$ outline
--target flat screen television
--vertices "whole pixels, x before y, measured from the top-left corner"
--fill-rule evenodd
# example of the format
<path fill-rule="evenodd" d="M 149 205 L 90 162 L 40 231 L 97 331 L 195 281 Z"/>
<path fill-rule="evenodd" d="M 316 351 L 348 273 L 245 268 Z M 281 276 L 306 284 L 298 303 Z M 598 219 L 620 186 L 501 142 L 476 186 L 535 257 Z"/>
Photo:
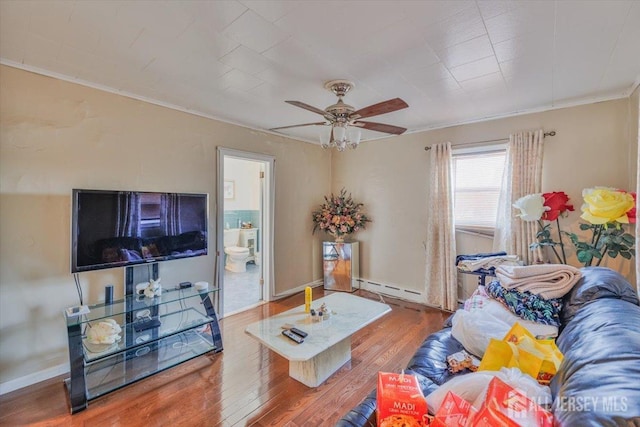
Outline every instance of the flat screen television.
<path fill-rule="evenodd" d="M 208 223 L 208 194 L 92 190 L 84 189 L 73 189 L 72 197 L 71 269 L 72 273 L 184 258 L 207 255 L 208 251 L 207 229 Z"/>

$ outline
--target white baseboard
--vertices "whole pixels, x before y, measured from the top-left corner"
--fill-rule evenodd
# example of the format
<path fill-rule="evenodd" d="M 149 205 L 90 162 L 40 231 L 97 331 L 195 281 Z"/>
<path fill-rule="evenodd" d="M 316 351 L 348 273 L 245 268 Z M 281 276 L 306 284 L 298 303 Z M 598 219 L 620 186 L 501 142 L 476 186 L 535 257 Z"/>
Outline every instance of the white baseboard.
<path fill-rule="evenodd" d="M 407 289 L 394 285 L 371 281 L 367 279 L 358 279 L 362 289 L 378 294 L 386 295 L 387 296 L 421 304 L 425 304 L 425 299 L 422 292 Z"/>
<path fill-rule="evenodd" d="M 357 283 L 353 287 L 403 300 L 421 304 L 425 304 L 424 296 L 422 292 L 407 289 L 394 285 L 381 283 L 376 281 L 372 281 L 368 279 L 360 278 L 362 279 L 353 279 Z M 299 286 L 277 295 L 275 295 L 273 299 L 280 299 L 302 291 L 308 286 L 315 287 L 323 285 L 323 278 L 310 283 Z"/>
<path fill-rule="evenodd" d="M 69 364 L 65 363 L 57 366 L 52 367 L 2 383 L 0 383 L 0 395 L 6 394 L 19 389 L 44 381 L 57 376 L 69 373 L 70 369 Z"/>
<path fill-rule="evenodd" d="M 323 285 L 323 279 L 319 279 L 312 282 L 305 284 L 299 286 L 295 288 L 293 288 L 282 293 L 274 295 L 271 300 L 275 300 L 287 297 L 294 294 L 304 291 L 307 286 L 314 287 L 320 286 Z"/>

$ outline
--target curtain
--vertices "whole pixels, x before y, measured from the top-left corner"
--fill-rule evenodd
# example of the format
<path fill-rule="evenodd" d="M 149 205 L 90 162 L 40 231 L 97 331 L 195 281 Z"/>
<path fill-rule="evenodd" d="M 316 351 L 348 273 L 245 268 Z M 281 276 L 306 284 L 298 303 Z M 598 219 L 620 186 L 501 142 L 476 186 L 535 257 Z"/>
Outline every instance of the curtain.
<path fill-rule="evenodd" d="M 542 251 L 538 249 L 531 251 L 529 245 L 537 241 L 536 236 L 538 229 L 537 223 L 524 221 L 515 215 L 512 204 L 521 197 L 535 193 L 541 193 L 541 186 L 544 130 L 538 130 L 534 132 L 521 132 L 510 135 L 502 184 L 502 191 L 499 201 L 493 247 L 493 251 L 505 251 L 509 254 L 517 254 L 527 265 L 543 259 Z"/>
<path fill-rule="evenodd" d="M 637 161 L 636 190 L 636 194 L 640 196 L 640 101 L 637 105 L 638 109 L 638 140 L 636 141 L 637 145 Z M 640 258 L 637 253 L 636 253 L 635 259 L 636 261 L 636 286 L 638 294 L 640 294 Z M 640 248 L 640 221 L 636 220 L 636 226 L 635 230 L 636 238 L 635 248 L 636 252 L 637 252 Z M 636 89 L 636 91 L 640 90 L 640 89 Z"/>
<path fill-rule="evenodd" d="M 180 211 L 180 197 L 174 193 L 170 193 L 161 195 L 160 215 L 161 227 L 165 235 L 175 236 L 181 234 Z"/>
<path fill-rule="evenodd" d="M 116 234 L 119 237 L 140 237 L 140 209 L 141 205 L 140 200 L 140 196 L 138 193 L 130 192 L 120 192 L 117 197 L 117 216 L 115 228 Z"/>
<path fill-rule="evenodd" d="M 452 167 L 451 144 L 447 142 L 431 146 L 429 207 L 427 215 L 426 262 L 426 272 L 425 285 L 426 303 L 450 311 L 455 311 L 457 307 L 457 286 L 455 260 L 456 255 L 454 219 L 453 211 Z"/>

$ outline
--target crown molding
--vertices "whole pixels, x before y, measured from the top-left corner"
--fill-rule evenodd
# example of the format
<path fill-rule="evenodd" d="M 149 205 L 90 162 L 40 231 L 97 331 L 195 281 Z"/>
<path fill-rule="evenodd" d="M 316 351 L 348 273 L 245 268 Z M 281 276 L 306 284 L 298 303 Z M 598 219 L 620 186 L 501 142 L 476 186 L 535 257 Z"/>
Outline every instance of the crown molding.
<path fill-rule="evenodd" d="M 178 105 L 143 96 L 127 91 L 114 88 L 74 77 L 6 59 L 0 57 L 0 64 L 12 67 L 73 83 L 152 104 L 201 117 L 244 128 L 249 130 L 283 138 L 319 145 L 317 141 L 295 136 L 292 136 L 277 132 L 253 127 L 246 124 L 222 118 Z M 640 84 L 640 76 L 639 74 L 634 83 L 623 91 L 596 97 L 586 97 L 567 102 L 561 102 L 539 107 L 488 116 L 483 116 L 473 119 L 450 122 L 437 125 L 408 130 L 403 135 L 413 134 L 465 125 L 485 122 L 513 117 L 550 111 L 619 99 L 628 98 Z M 382 136 L 378 138 L 372 138 L 362 141 L 364 143 L 377 140 L 395 137 L 396 136 Z"/>

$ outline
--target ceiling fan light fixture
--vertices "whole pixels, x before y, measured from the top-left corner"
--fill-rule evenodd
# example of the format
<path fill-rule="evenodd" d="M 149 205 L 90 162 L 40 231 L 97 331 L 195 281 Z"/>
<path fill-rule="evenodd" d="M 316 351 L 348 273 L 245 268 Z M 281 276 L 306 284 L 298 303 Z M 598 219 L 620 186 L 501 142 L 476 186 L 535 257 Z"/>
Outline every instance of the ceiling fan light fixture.
<path fill-rule="evenodd" d="M 350 127 L 348 132 L 349 136 L 348 146 L 352 149 L 353 149 L 357 148 L 359 144 L 361 139 L 362 133 L 360 129 L 355 127 Z"/>
<path fill-rule="evenodd" d="M 333 142 L 331 139 L 331 131 L 329 127 L 329 131 L 328 133 L 323 130 L 322 128 L 318 135 L 319 136 L 320 144 L 323 149 L 327 149 L 331 147 L 331 145 Z"/>
<path fill-rule="evenodd" d="M 320 131 L 319 135 L 320 144 L 323 149 L 327 149 L 335 147 L 339 151 L 344 151 L 346 147 L 353 149 L 357 148 L 361 140 L 362 132 L 360 128 L 350 126 L 346 123 L 333 123 L 328 129 L 328 133 L 324 128 Z"/>
<path fill-rule="evenodd" d="M 337 142 L 335 143 L 339 142 L 346 141 L 347 137 L 347 130 L 345 125 L 340 123 L 335 123 L 333 126 L 333 130 L 334 140 Z"/>

